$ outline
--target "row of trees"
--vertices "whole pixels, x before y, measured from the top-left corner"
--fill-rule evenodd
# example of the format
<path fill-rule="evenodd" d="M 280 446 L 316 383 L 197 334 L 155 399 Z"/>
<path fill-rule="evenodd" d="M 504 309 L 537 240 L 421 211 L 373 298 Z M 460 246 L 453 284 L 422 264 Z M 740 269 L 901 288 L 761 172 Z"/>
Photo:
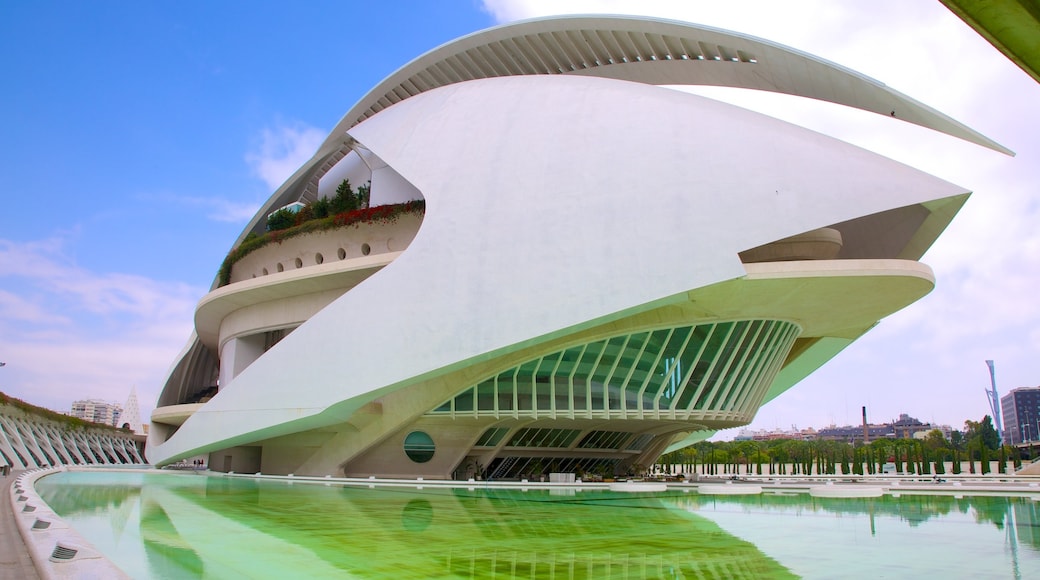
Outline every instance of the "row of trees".
<path fill-rule="evenodd" d="M 657 469 L 679 466 L 680 471 L 710 474 L 736 474 L 742 472 L 762 475 L 863 474 L 883 473 L 886 464 L 893 464 L 897 473 L 927 475 L 945 475 L 945 462 L 952 462 L 952 474 L 960 473 L 963 460 L 969 462 L 969 473 L 989 473 L 991 460 L 998 460 L 998 472 L 1004 473 L 1009 460 L 1018 468 L 1022 463 L 1016 448 L 1001 445 L 990 416 L 985 416 L 980 422 L 966 421 L 964 431 L 953 431 L 948 441 L 939 430 L 932 430 L 922 439 L 879 439 L 869 443 L 816 440 L 810 441 L 788 439 L 761 441 L 704 442 L 661 456 Z"/>

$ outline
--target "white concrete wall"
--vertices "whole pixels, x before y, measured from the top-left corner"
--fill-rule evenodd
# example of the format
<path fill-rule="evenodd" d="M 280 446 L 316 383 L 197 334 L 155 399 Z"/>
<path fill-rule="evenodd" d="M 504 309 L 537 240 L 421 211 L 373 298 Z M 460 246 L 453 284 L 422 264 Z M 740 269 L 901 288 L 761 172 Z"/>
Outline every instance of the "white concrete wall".
<path fill-rule="evenodd" d="M 293 237 L 277 243 L 270 243 L 237 261 L 232 268 L 231 279 L 232 283 L 312 266 L 402 250 L 410 244 L 422 222 L 422 215 L 410 213 L 402 215 L 393 223 L 360 224 Z"/>

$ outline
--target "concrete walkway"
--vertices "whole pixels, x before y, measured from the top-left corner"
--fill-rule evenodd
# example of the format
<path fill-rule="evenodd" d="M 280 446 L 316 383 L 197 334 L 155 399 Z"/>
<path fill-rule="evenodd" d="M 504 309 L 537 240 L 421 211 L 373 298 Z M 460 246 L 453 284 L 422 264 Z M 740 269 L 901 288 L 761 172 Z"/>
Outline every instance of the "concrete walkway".
<path fill-rule="evenodd" d="M 6 477 L 0 476 L 0 486 L 4 490 L 0 498 L 0 580 L 38 580 L 39 578 L 28 551 L 18 530 L 15 518 L 10 501 L 10 488 L 19 472 L 13 472 Z"/>

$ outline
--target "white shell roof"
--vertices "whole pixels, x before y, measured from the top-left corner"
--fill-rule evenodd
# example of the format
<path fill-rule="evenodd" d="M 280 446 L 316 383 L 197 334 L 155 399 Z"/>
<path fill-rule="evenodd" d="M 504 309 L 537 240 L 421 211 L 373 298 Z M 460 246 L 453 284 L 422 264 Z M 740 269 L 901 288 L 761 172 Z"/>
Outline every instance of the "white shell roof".
<path fill-rule="evenodd" d="M 1006 153 L 1010 150 L 943 114 L 864 75 L 812 55 L 767 40 L 707 26 L 664 19 L 624 16 L 563 16 L 522 21 L 491 28 L 451 41 L 421 56 L 391 74 L 351 108 L 331 133 L 329 141 L 338 139 L 344 131 L 392 104 L 436 87 L 483 78 L 521 75 L 580 74 L 661 85 L 709 85 L 762 90 L 822 100 L 894 117 Z"/>

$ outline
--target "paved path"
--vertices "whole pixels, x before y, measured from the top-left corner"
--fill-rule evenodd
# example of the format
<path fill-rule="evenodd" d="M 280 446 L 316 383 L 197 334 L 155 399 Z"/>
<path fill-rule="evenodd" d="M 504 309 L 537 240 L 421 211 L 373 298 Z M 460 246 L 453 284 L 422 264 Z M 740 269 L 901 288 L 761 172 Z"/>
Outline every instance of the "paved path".
<path fill-rule="evenodd" d="M 5 477 L 0 475 L 0 487 L 4 491 L 0 496 L 0 580 L 39 580 L 38 576 L 27 549 L 18 530 L 15 518 L 10 501 L 9 489 L 19 472 L 14 472 Z"/>

